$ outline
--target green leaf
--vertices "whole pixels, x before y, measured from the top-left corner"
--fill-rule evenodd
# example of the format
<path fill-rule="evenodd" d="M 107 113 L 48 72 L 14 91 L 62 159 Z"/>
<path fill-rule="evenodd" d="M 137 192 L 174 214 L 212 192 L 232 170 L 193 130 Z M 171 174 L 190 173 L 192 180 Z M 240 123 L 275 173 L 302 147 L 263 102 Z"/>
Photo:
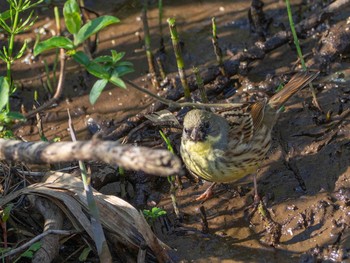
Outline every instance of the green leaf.
<path fill-rule="evenodd" d="M 110 74 L 107 69 L 99 64 L 92 61 L 90 61 L 90 62 L 86 68 L 88 71 L 90 73 L 95 76 L 99 78 L 105 79 L 109 79 L 110 78 Z"/>
<path fill-rule="evenodd" d="M 161 136 L 165 142 L 167 146 L 167 149 L 172 153 L 174 153 L 174 150 L 171 144 L 171 142 L 169 138 L 160 130 L 159 131 L 159 132 Z"/>
<path fill-rule="evenodd" d="M 22 57 L 27 47 L 27 40 L 25 40 L 23 45 L 19 52 L 17 54 L 14 58 L 14 60 L 16 60 Z"/>
<path fill-rule="evenodd" d="M 82 262 L 86 262 L 89 254 L 92 250 L 90 247 L 86 247 L 82 252 L 79 257 L 79 261 Z"/>
<path fill-rule="evenodd" d="M 0 125 L 0 138 L 7 139 L 16 139 L 14 133 L 10 130 L 6 130 L 4 126 L 2 125 Z M 1 113 L 0 115 L 0 120 L 1 118 Z"/>
<path fill-rule="evenodd" d="M 96 58 L 95 57 L 94 62 L 99 63 L 113 63 L 113 60 L 111 56 L 100 56 Z"/>
<path fill-rule="evenodd" d="M 89 97 L 90 102 L 92 105 L 95 104 L 95 103 L 105 87 L 107 85 L 108 81 L 107 79 L 99 79 L 101 80 L 97 80 L 93 86 L 90 92 Z"/>
<path fill-rule="evenodd" d="M 119 52 L 119 53 L 114 50 L 111 50 L 113 61 L 115 63 L 124 57 L 125 53 L 126 52 Z"/>
<path fill-rule="evenodd" d="M 6 61 L 10 61 L 8 54 L 8 52 L 6 46 L 3 46 L 3 53 L 5 57 Z"/>
<path fill-rule="evenodd" d="M 52 142 L 60 142 L 61 140 L 61 138 L 59 137 L 54 137 L 52 140 Z"/>
<path fill-rule="evenodd" d="M 11 28 L 7 25 L 5 21 L 0 20 L 0 27 L 8 33 L 12 32 L 11 31 Z"/>
<path fill-rule="evenodd" d="M 65 4 L 64 3 L 63 13 L 65 21 L 66 26 L 69 32 L 74 35 L 80 30 L 82 22 L 81 19 L 80 13 L 80 9 L 78 3 L 74 0 L 67 0 Z"/>
<path fill-rule="evenodd" d="M 118 77 L 118 74 L 112 74 L 109 80 L 111 83 L 121 88 L 126 89 L 126 86 L 123 80 Z"/>
<path fill-rule="evenodd" d="M 0 77 L 0 112 L 6 106 L 9 100 L 9 96 L 10 88 L 9 84 L 6 78 L 4 77 Z"/>
<path fill-rule="evenodd" d="M 45 0 L 37 0 L 39 1 L 32 3 L 30 0 L 29 3 L 30 4 L 27 8 L 27 9 L 31 9 L 36 6 L 43 2 Z"/>
<path fill-rule="evenodd" d="M 33 258 L 34 252 L 35 252 L 40 249 L 41 245 L 41 241 L 37 241 L 39 242 L 36 242 L 30 246 L 27 250 L 20 255 L 22 257 L 31 258 L 29 259 Z"/>
<path fill-rule="evenodd" d="M 122 66 L 133 67 L 133 63 L 132 63 L 128 61 L 124 61 L 117 63 L 116 66 Z"/>
<path fill-rule="evenodd" d="M 72 54 L 73 59 L 78 63 L 84 66 L 85 67 L 87 67 L 90 62 L 90 59 L 84 52 L 80 51 L 75 52 L 77 53 Z"/>
<path fill-rule="evenodd" d="M 11 13 L 10 10 L 7 10 L 1 13 L 0 14 L 0 20 L 3 20 L 4 21 L 10 18 L 11 17 Z"/>
<path fill-rule="evenodd" d="M 72 56 L 74 60 L 85 67 L 88 71 L 90 73 L 95 76 L 99 78 L 106 79 L 108 80 L 110 78 L 110 74 L 108 71 L 108 67 L 106 67 L 97 63 L 93 60 L 90 60 L 88 56 L 84 53 L 82 51 L 78 51 Z"/>
<path fill-rule="evenodd" d="M 11 112 L 13 111 L 9 112 L 6 114 L 9 119 L 14 120 L 18 120 L 25 121 L 26 119 L 21 113 L 17 112 Z"/>
<path fill-rule="evenodd" d="M 15 31 L 17 34 L 21 32 L 21 31 L 29 28 L 33 23 L 32 23 L 33 21 L 31 20 L 34 13 L 34 10 L 32 10 L 24 22 L 21 19 L 19 24 L 18 26 L 16 31 Z"/>
<path fill-rule="evenodd" d="M 10 204 L 7 204 L 5 208 L 3 210 L 1 214 L 1 218 L 2 222 L 7 222 L 8 218 L 10 217 L 10 213 L 14 205 L 13 203 L 8 203 Z"/>
<path fill-rule="evenodd" d="M 95 34 L 107 26 L 113 24 L 120 22 L 121 21 L 117 18 L 113 16 L 101 16 L 90 21 L 83 26 L 79 31 L 75 37 L 74 42 L 75 45 L 77 46 L 82 43 L 92 35 Z"/>
<path fill-rule="evenodd" d="M 56 48 L 62 48 L 67 50 L 71 50 L 74 49 L 74 46 L 71 40 L 65 37 L 60 36 L 56 36 L 51 38 L 37 44 L 34 49 L 34 56 L 36 56 L 41 53 L 48 50 Z"/>
<path fill-rule="evenodd" d="M 132 67 L 128 66 L 119 66 L 115 68 L 113 74 L 116 74 L 114 73 L 118 74 L 118 77 L 121 77 L 125 75 L 134 71 L 134 69 Z"/>
<path fill-rule="evenodd" d="M 3 126 L 4 122 L 5 118 L 6 120 L 6 114 L 3 110 L 1 113 L 0 111 L 0 128 L 1 132 L 4 128 L 3 129 L 4 124 Z"/>
<path fill-rule="evenodd" d="M 3 52 L 0 50 L 0 59 L 4 61 L 5 62 L 6 62 L 6 58 Z"/>
<path fill-rule="evenodd" d="M 87 67 L 90 62 L 90 58 L 83 52 L 81 51 L 77 51 L 76 53 L 72 55 L 73 59 L 78 63 L 84 66 L 85 67 Z"/>
<path fill-rule="evenodd" d="M 157 207 L 153 207 L 152 209 L 152 213 L 157 217 L 162 216 L 160 215 L 165 215 L 166 213 L 166 211 L 162 209 Z"/>

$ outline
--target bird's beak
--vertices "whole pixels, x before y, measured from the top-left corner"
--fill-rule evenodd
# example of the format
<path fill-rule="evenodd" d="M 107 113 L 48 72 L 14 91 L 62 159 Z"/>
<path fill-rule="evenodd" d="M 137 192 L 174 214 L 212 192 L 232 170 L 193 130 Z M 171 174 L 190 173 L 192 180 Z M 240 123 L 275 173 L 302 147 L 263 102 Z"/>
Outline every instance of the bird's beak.
<path fill-rule="evenodd" d="M 205 139 L 205 135 L 203 131 L 197 127 L 193 128 L 189 136 L 191 140 L 195 142 L 202 141 Z"/>

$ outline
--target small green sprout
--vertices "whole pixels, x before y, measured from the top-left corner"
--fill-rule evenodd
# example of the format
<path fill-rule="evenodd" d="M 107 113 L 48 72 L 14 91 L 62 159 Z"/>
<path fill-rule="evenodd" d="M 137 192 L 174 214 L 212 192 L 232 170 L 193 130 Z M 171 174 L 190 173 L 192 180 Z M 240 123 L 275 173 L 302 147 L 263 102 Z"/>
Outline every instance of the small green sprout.
<path fill-rule="evenodd" d="M 157 207 L 154 207 L 150 210 L 145 209 L 144 208 L 143 213 L 145 217 L 145 218 L 150 225 L 153 225 L 156 219 L 162 216 L 167 214 L 165 210 L 162 209 Z"/>

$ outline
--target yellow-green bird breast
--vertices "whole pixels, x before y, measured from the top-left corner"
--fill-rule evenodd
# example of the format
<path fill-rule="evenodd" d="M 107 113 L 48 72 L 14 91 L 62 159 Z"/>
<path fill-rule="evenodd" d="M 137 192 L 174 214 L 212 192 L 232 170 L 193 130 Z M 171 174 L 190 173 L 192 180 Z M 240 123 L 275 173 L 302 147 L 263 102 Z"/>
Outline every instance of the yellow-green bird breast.
<path fill-rule="evenodd" d="M 187 168 L 196 175 L 206 180 L 214 182 L 233 182 L 240 179 L 249 174 L 255 173 L 262 160 L 266 155 L 270 147 L 271 138 L 270 133 L 265 134 L 263 140 L 259 134 L 257 136 L 264 141 L 264 147 L 255 144 L 254 139 L 250 143 L 234 145 L 234 148 L 230 149 L 231 144 L 227 141 L 227 147 L 224 149 L 215 148 L 215 144 L 212 138 L 201 142 L 182 139 L 181 146 L 181 156 Z"/>

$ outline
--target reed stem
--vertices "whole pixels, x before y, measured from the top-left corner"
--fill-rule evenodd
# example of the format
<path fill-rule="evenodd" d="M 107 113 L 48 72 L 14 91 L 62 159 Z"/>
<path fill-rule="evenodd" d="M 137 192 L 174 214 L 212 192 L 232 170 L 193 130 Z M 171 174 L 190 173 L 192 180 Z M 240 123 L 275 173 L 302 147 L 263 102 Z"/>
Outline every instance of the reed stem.
<path fill-rule="evenodd" d="M 225 69 L 223 63 L 223 59 L 222 50 L 219 45 L 218 41 L 217 32 L 217 28 L 215 18 L 214 16 L 212 19 L 212 42 L 214 49 L 214 50 L 220 71 L 223 76 L 227 75 L 226 74 Z"/>
<path fill-rule="evenodd" d="M 189 102 L 191 98 L 190 91 L 186 77 L 185 71 L 184 68 L 184 62 L 182 54 L 181 47 L 179 41 L 179 39 L 176 27 L 176 22 L 174 18 L 168 18 L 167 23 L 168 21 L 172 42 L 173 46 L 177 64 L 179 74 L 182 85 L 183 86 L 185 99 Z"/>
<path fill-rule="evenodd" d="M 144 33 L 145 49 L 148 62 L 149 74 L 150 72 L 152 84 L 155 88 L 159 88 L 160 87 L 155 69 L 154 62 L 154 58 L 153 54 L 151 50 L 151 41 L 148 23 L 147 14 L 147 1 L 145 0 L 144 2 L 141 16 L 143 24 Z"/>

